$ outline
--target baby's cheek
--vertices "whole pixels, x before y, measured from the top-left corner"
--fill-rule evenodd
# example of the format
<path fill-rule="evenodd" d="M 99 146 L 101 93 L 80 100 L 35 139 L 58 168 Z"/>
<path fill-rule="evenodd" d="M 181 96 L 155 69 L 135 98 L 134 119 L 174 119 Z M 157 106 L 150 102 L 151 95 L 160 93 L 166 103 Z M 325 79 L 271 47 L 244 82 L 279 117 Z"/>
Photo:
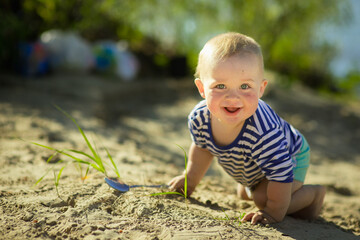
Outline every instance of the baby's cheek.
<path fill-rule="evenodd" d="M 218 110 L 215 106 L 214 104 L 210 103 L 206 104 L 208 105 L 208 108 L 210 112 L 214 115 L 217 115 L 215 114 L 219 111 Z"/>
<path fill-rule="evenodd" d="M 253 99 L 257 99 L 258 97 L 257 93 L 253 90 L 249 90 L 251 91 L 242 91 L 240 94 L 244 97 L 250 99 L 248 100 Z"/>
<path fill-rule="evenodd" d="M 243 93 L 242 96 L 244 100 L 251 104 L 255 104 L 257 105 L 259 98 L 259 96 L 254 92 L 245 92 L 247 93 Z"/>
<path fill-rule="evenodd" d="M 207 99 L 207 106 L 211 113 L 214 114 L 219 111 L 219 101 L 217 97 L 215 96 L 209 96 Z"/>

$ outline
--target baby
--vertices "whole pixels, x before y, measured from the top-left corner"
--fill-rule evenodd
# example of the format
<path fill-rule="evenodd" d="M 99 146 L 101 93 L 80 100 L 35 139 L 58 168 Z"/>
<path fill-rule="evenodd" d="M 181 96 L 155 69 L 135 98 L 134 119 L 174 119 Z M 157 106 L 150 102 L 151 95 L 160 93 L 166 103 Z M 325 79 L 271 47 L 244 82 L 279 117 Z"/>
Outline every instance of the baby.
<path fill-rule="evenodd" d="M 273 223 L 282 221 L 286 214 L 306 219 L 313 219 L 319 216 L 325 194 L 325 187 L 318 185 L 303 185 L 309 162 L 309 146 L 303 135 L 276 114 L 272 108 L 260 99 L 264 92 L 268 82 L 264 77 L 264 68 L 261 48 L 255 40 L 239 33 L 226 33 L 217 36 L 208 41 L 200 52 L 197 66 L 195 84 L 201 96 L 205 99 L 196 105 L 189 116 L 188 123 L 193 141 L 189 151 L 189 160 L 187 168 L 188 194 L 192 193 L 208 169 L 214 156 L 225 171 L 238 182 L 238 196 L 245 200 L 253 200 L 259 210 L 245 215 L 242 221 L 249 221 L 253 224 L 258 223 Z M 169 184 L 172 189 L 180 192 L 183 191 L 185 174 L 172 178 Z"/>

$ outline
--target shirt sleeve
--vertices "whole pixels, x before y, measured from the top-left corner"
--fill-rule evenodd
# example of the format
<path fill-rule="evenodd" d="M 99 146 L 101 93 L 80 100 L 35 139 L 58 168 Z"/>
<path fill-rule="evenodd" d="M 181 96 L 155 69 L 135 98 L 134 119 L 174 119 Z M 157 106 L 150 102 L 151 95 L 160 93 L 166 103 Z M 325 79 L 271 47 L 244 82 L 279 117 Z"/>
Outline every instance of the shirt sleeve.
<path fill-rule="evenodd" d="M 205 137 L 203 133 L 201 121 L 198 120 L 198 116 L 192 112 L 189 116 L 188 119 L 188 126 L 192 140 L 195 144 L 197 146 L 201 148 L 206 148 L 206 141 Z"/>
<path fill-rule="evenodd" d="M 294 165 L 288 147 L 287 141 L 283 133 L 280 129 L 272 129 L 264 134 L 259 140 L 253 147 L 253 158 L 256 162 L 266 177 L 269 181 L 273 181 L 286 183 L 293 182 L 294 177 L 293 172 Z"/>

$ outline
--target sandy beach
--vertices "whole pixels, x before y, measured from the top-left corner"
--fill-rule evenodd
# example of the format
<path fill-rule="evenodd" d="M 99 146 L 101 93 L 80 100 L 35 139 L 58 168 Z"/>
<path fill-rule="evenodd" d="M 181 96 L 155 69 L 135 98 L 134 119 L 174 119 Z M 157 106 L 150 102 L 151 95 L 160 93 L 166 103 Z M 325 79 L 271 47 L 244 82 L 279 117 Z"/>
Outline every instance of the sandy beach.
<path fill-rule="evenodd" d="M 90 153 L 82 137 L 73 122 L 56 109 L 53 104 L 58 105 L 74 117 L 92 141 L 96 142 L 100 155 L 107 159 L 103 146 L 109 150 L 119 169 L 122 180 L 129 184 L 165 184 L 184 170 L 184 154 L 177 144 L 187 150 L 191 142 L 187 126 L 187 115 L 200 99 L 191 79 L 175 80 L 171 79 L 155 80 L 150 79 L 125 83 L 114 79 L 93 75 L 67 73 L 53 75 L 37 79 L 23 79 L 13 76 L 0 76 L 0 239 L 202 239 L 360 239 L 360 106 L 358 102 L 341 103 L 329 97 L 322 97 L 308 89 L 298 86 L 288 89 L 271 82 L 264 99 L 285 119 L 304 134 L 312 149 L 312 161 L 306 180 L 306 184 L 324 184 L 328 189 L 320 219 L 308 221 L 286 217 L 282 223 L 267 225 L 239 224 L 238 216 L 255 209 L 255 205 L 251 202 L 241 200 L 236 197 L 236 183 L 224 173 L 215 160 L 205 177 L 188 201 L 180 196 L 149 196 L 167 189 L 135 188 L 123 194 L 109 187 L 104 180 L 104 175 L 91 169 L 85 182 L 80 178 L 86 169 L 80 170 L 76 164 L 68 164 L 62 174 L 58 188 L 61 199 L 56 193 L 53 171 L 58 172 L 64 165 L 45 162 L 54 152 L 28 143 L 32 141 L 59 149 L 74 149 Z M 50 168 L 54 169 L 34 188 L 35 182 Z M 111 165 L 106 165 L 112 177 Z"/>

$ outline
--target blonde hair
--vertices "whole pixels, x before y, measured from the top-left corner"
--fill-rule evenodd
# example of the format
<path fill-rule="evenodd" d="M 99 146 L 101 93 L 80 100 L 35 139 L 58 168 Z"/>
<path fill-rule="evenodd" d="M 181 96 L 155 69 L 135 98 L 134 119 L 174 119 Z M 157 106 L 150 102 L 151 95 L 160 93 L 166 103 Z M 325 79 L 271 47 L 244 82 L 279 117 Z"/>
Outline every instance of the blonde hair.
<path fill-rule="evenodd" d="M 236 55 L 241 56 L 245 56 L 251 54 L 255 55 L 259 57 L 260 65 L 261 69 L 263 69 L 263 58 L 261 50 L 261 46 L 252 38 L 242 34 L 233 32 L 218 35 L 208 41 L 200 52 L 196 69 L 195 77 L 200 79 L 201 72 L 203 72 L 206 68 L 210 69 L 220 62 L 228 58 Z"/>

